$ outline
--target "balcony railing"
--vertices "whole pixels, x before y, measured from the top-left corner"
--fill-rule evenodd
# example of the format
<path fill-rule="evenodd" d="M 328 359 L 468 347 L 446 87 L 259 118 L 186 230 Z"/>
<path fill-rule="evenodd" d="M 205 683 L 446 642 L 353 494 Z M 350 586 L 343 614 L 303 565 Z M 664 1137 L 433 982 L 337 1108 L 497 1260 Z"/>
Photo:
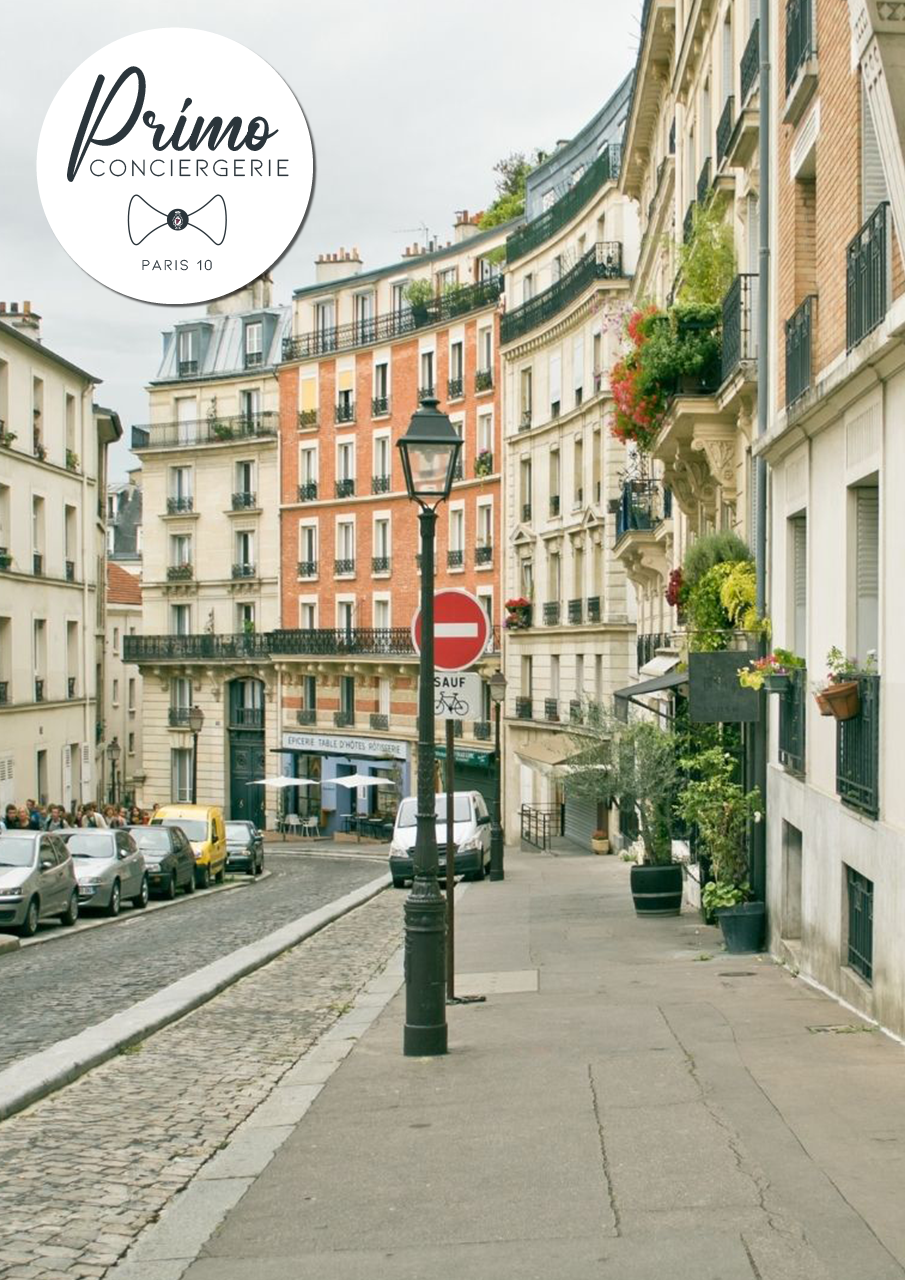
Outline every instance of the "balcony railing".
<path fill-rule="evenodd" d="M 298 429 L 309 429 L 318 426 L 318 409 L 298 410 Z"/>
<path fill-rule="evenodd" d="M 298 577 L 305 578 L 316 577 L 318 572 L 318 562 L 315 558 L 314 560 L 300 560 L 298 563 Z"/>
<path fill-rule="evenodd" d="M 759 36 L 759 18 L 755 18 L 740 62 L 740 101 L 743 106 L 746 102 L 755 83 L 759 78 L 760 57 Z"/>
<path fill-rule="evenodd" d="M 189 581 L 193 579 L 193 563 L 187 562 L 167 566 L 167 579 L 170 581 Z"/>
<path fill-rule="evenodd" d="M 259 412 L 223 417 L 214 417 L 132 426 L 132 448 L 137 451 L 160 448 L 194 447 L 200 445 L 253 438 L 277 438 L 280 414 L 276 411 Z"/>
<path fill-rule="evenodd" d="M 447 400 L 453 400 L 461 399 L 464 394 L 464 382 L 462 376 L 448 379 L 447 386 Z"/>
<path fill-rule="evenodd" d="M 42 678 L 36 678 L 34 683 L 35 693 L 35 702 L 43 702 L 45 699 L 45 680 Z"/>
<path fill-rule="evenodd" d="M 414 309 L 407 307 L 366 320 L 325 328 L 283 340 L 282 357 L 284 361 L 309 358 L 389 341 L 427 326 L 442 323 L 460 315 L 492 305 L 496 302 L 502 289 L 502 278 L 498 276 L 475 284 L 451 290 Z"/>
<path fill-rule="evenodd" d="M 493 389 L 493 373 L 492 369 L 484 369 L 482 370 L 477 370 L 475 374 L 475 391 L 479 393 Z"/>
<path fill-rule="evenodd" d="M 664 488 L 657 479 L 633 479 L 624 481 L 616 515 L 616 544 L 626 534 L 633 531 L 651 531 L 671 515 L 672 498 L 671 491 Z"/>
<path fill-rule="evenodd" d="M 476 546 L 475 555 L 475 561 L 477 565 L 487 564 L 491 564 L 493 560 L 493 549 L 492 544 L 485 544 Z"/>
<path fill-rule="evenodd" d="M 690 242 L 694 226 L 694 219 L 695 201 L 691 201 L 686 210 L 683 221 L 683 243 L 687 245 Z"/>
<path fill-rule="evenodd" d="M 343 576 L 354 575 L 355 571 L 355 558 L 339 558 L 334 560 L 334 572 L 336 576 Z"/>
<path fill-rule="evenodd" d="M 493 464 L 494 460 L 492 451 L 486 448 L 481 448 L 477 454 L 474 461 L 474 473 L 476 477 L 481 478 L 489 476 L 493 473 Z"/>
<path fill-rule="evenodd" d="M 372 557 L 372 573 L 389 573 L 391 562 L 390 557 L 386 555 Z"/>
<path fill-rule="evenodd" d="M 583 723 L 584 717 L 582 704 L 580 700 L 575 699 L 570 701 L 569 706 L 569 721 L 573 724 L 579 724 Z"/>
<path fill-rule="evenodd" d="M 347 402 L 340 402 L 335 405 L 334 419 L 336 424 L 347 424 L 355 422 L 355 402 L 351 400 Z"/>
<path fill-rule="evenodd" d="M 711 157 L 707 156 L 704 161 L 698 178 L 696 190 L 696 200 L 699 205 L 705 205 L 708 199 L 710 193 L 712 181 L 712 168 Z"/>
<path fill-rule="evenodd" d="M 170 727 L 189 727 L 191 708 L 187 706 L 170 706 L 168 709 L 168 723 Z"/>
<path fill-rule="evenodd" d="M 742 363 L 757 360 L 757 305 L 759 278 L 756 274 L 747 273 L 736 276 L 723 301 L 722 312 L 722 343 L 721 374 L 723 382 L 730 377 Z"/>
<path fill-rule="evenodd" d="M 34 576 L 43 576 L 44 569 L 43 558 L 43 554 L 35 552 L 33 555 L 33 563 L 32 567 Z"/>
<path fill-rule="evenodd" d="M 785 351 L 786 403 L 787 409 L 810 389 L 812 381 L 812 347 L 813 329 L 816 307 L 816 296 L 808 296 L 790 319 L 785 322 Z"/>
<path fill-rule="evenodd" d="M 433 384 L 426 384 L 423 386 L 418 386 L 418 397 L 419 403 L 425 399 L 431 399 L 435 398 L 435 388 Z"/>
<path fill-rule="evenodd" d="M 490 740 L 492 733 L 492 726 L 490 721 L 483 720 L 473 722 L 472 730 L 473 736 L 476 740 L 486 741 Z"/>
<path fill-rule="evenodd" d="M 553 722 L 559 722 L 559 704 L 557 699 L 553 698 L 546 698 L 544 703 L 545 711 L 545 720 Z"/>
<path fill-rule="evenodd" d="M 167 498 L 166 506 L 168 514 L 192 513 L 193 509 L 193 496 L 172 496 Z"/>
<path fill-rule="evenodd" d="M 251 491 L 237 491 L 232 494 L 232 510 L 241 510 L 256 508 L 256 493 Z"/>
<path fill-rule="evenodd" d="M 67 677 L 67 697 L 70 701 L 76 698 L 77 682 L 76 677 Z"/>
<path fill-rule="evenodd" d="M 860 713 L 852 719 L 837 721 L 836 784 L 837 793 L 844 804 L 873 818 L 879 814 L 879 744 L 880 676 L 859 676 Z"/>
<path fill-rule="evenodd" d="M 599 623 L 601 615 L 600 600 L 599 596 L 587 597 L 587 617 L 589 623 Z"/>
<path fill-rule="evenodd" d="M 8 705 L 9 701 L 9 681 L 4 680 L 0 682 L 0 705 Z"/>
<path fill-rule="evenodd" d="M 637 665 L 639 670 L 655 657 L 658 649 L 667 646 L 671 638 L 668 633 L 648 633 L 637 636 L 636 641 L 636 653 Z"/>
<path fill-rule="evenodd" d="M 64 564 L 65 574 L 65 578 L 67 582 L 75 582 L 75 561 L 67 559 Z"/>
<path fill-rule="evenodd" d="M 533 699 L 529 696 L 520 696 L 515 698 L 515 714 L 517 719 L 530 720 L 533 718 Z"/>
<path fill-rule="evenodd" d="M 387 732 L 389 729 L 389 716 L 385 714 L 371 712 L 369 719 L 370 728 L 375 731 L 380 731 Z"/>
<path fill-rule="evenodd" d="M 579 625 L 583 622 L 584 604 L 583 598 L 574 598 L 567 601 L 567 618 L 570 625 Z"/>
<path fill-rule="evenodd" d="M 236 728 L 262 728 L 264 724 L 264 707 L 256 707 L 232 706 L 229 712 L 229 726 Z"/>
<path fill-rule="evenodd" d="M 284 655 L 322 655 L 326 656 L 354 654 L 391 655 L 414 655 L 414 649 L 410 627 L 380 629 L 350 628 L 275 631 L 269 635 L 269 653 Z"/>
<path fill-rule="evenodd" d="M 884 201 L 874 211 L 847 247 L 846 260 L 846 338 L 847 350 L 851 350 L 884 320 L 888 306 L 890 267 L 889 240 L 889 203 Z"/>
<path fill-rule="evenodd" d="M 239 562 L 232 565 L 232 575 L 233 579 L 246 579 L 255 578 L 257 575 L 256 564 L 249 562 Z"/>
<path fill-rule="evenodd" d="M 316 708 L 310 707 L 298 708 L 296 715 L 297 723 L 304 725 L 311 725 L 316 724 L 317 715 Z"/>
<path fill-rule="evenodd" d="M 735 122 L 735 100 L 734 95 L 729 95 L 726 100 L 717 125 L 716 136 L 716 147 L 717 169 L 721 166 L 727 154 Z"/>
<path fill-rule="evenodd" d="M 345 656 L 351 654 L 382 656 L 415 656 L 410 627 L 386 628 L 287 629 L 268 632 L 225 634 L 127 636 L 123 638 L 123 660 L 132 663 L 167 661 L 185 662 L 220 660 L 228 662 L 243 658 L 259 660 L 272 655 L 289 656 Z M 492 629 L 492 652 L 499 652 L 499 627 Z"/>
<path fill-rule="evenodd" d="M 246 351 L 244 354 L 244 368 L 250 368 L 263 365 L 263 351 Z"/>
<path fill-rule="evenodd" d="M 806 713 L 807 703 L 807 680 L 805 670 L 790 671 L 791 687 L 779 697 L 779 761 L 788 772 L 801 776 L 805 774 Z"/>
<path fill-rule="evenodd" d="M 125 662 L 136 663 L 149 661 L 170 660 L 179 662 L 217 660 L 231 661 L 239 658 L 260 659 L 270 655 L 270 633 L 205 634 L 192 635 L 163 635 L 123 636 L 123 657 Z"/>
<path fill-rule="evenodd" d="M 561 608 L 559 601 L 549 601 L 544 603 L 543 608 L 543 619 L 545 625 L 556 625 L 560 624 Z"/>
<path fill-rule="evenodd" d="M 532 506 L 530 502 L 528 503 L 523 503 L 522 508 L 522 521 L 527 523 L 531 520 L 532 514 Z"/>
<path fill-rule="evenodd" d="M 560 496 L 558 495 L 551 495 L 549 501 L 550 517 L 558 517 L 560 513 Z"/>
<path fill-rule="evenodd" d="M 786 93 L 788 97 L 799 71 L 813 54 L 813 30 L 812 15 L 814 0 L 787 0 L 785 15 L 786 21 L 785 52 L 786 73 L 785 78 Z"/>
<path fill-rule="evenodd" d="M 619 143 L 610 143 L 584 172 L 579 180 L 548 209 L 508 237 L 506 244 L 506 263 L 512 263 L 546 241 L 575 216 L 603 185 L 618 178 L 620 169 L 621 151 Z"/>
<path fill-rule="evenodd" d="M 447 564 L 449 568 L 459 568 L 464 566 L 464 551 L 461 549 L 449 549 L 447 553 Z"/>
<path fill-rule="evenodd" d="M 388 493 L 390 490 L 390 475 L 374 475 L 371 481 L 371 490 L 372 494 Z"/>
<path fill-rule="evenodd" d="M 354 496 L 355 490 L 355 478 L 346 478 L 340 479 L 335 482 L 335 497 L 340 498 Z"/>
<path fill-rule="evenodd" d="M 389 396 L 384 395 L 372 397 L 371 408 L 372 417 L 377 417 L 388 416 L 390 409 Z"/>
<path fill-rule="evenodd" d="M 298 486 L 298 501 L 303 502 L 316 500 L 318 495 L 318 485 L 317 481 L 306 481 Z"/>
<path fill-rule="evenodd" d="M 177 363 L 177 372 L 179 377 L 187 377 L 196 375 L 198 371 L 198 360 L 179 360 Z"/>
<path fill-rule="evenodd" d="M 350 727 L 354 725 L 355 721 L 355 715 L 354 711 L 346 710 L 339 710 L 334 712 L 334 725 L 337 727 Z"/>
<path fill-rule="evenodd" d="M 622 277 L 622 245 L 618 242 L 596 243 L 576 264 L 551 286 L 522 305 L 503 315 L 501 319 L 501 342 L 506 343 L 516 340 L 555 316 L 598 279 L 617 279 Z"/>
<path fill-rule="evenodd" d="M 11 567 L 12 559 L 7 547 L 3 546 L 0 549 L 0 570 L 7 570 Z"/>

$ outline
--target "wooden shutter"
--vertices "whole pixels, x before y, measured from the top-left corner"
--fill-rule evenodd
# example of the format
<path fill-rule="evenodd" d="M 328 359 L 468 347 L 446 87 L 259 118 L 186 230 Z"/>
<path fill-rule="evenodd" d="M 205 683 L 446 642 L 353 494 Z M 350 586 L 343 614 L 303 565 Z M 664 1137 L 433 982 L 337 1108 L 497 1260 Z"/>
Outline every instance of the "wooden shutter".
<path fill-rule="evenodd" d="M 353 371 L 349 370 L 347 371 L 339 372 L 338 385 L 339 392 L 347 391 L 351 392 L 353 388 Z"/>
<path fill-rule="evenodd" d="M 72 807 L 72 747 L 64 744 L 61 751 L 62 761 L 62 801 L 67 811 Z"/>
<path fill-rule="evenodd" d="M 861 105 L 862 129 L 862 219 L 866 220 L 874 211 L 881 202 L 888 200 L 888 190 L 871 109 L 867 92 L 862 81 Z"/>
<path fill-rule="evenodd" d="M 877 488 L 861 488 L 856 491 L 856 639 L 858 659 L 863 662 L 868 651 L 878 649 L 879 560 L 879 494 Z"/>
<path fill-rule="evenodd" d="M 92 781 L 91 750 L 89 742 L 81 744 L 81 798 L 83 802 L 93 799 L 91 791 Z"/>
<path fill-rule="evenodd" d="M 300 407 L 303 412 L 308 411 L 313 411 L 317 406 L 317 381 L 315 377 L 302 378 L 300 385 Z"/>
<path fill-rule="evenodd" d="M 0 804 L 4 809 L 7 804 L 15 802 L 14 771 L 14 757 L 11 752 L 0 756 Z"/>
<path fill-rule="evenodd" d="M 792 589 L 793 641 L 794 651 L 800 655 L 805 655 L 807 636 L 807 522 L 805 517 L 798 517 L 790 521 L 792 542 Z"/>

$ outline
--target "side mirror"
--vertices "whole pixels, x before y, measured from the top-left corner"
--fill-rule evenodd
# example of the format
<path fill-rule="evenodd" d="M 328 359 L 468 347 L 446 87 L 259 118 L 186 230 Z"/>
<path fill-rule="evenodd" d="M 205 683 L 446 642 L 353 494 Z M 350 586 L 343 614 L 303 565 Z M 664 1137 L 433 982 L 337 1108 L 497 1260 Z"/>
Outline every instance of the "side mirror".
<path fill-rule="evenodd" d="M 55 865 L 52 859 L 42 858 L 39 865 L 41 871 L 46 871 L 51 869 Z"/>
<path fill-rule="evenodd" d="M 130 850 L 119 848 L 117 851 L 117 856 L 118 860 L 125 860 L 129 855 Z"/>
<path fill-rule="evenodd" d="M 478 826 L 486 825 L 490 824 L 491 820 L 489 815 L 480 815 L 478 818 Z"/>

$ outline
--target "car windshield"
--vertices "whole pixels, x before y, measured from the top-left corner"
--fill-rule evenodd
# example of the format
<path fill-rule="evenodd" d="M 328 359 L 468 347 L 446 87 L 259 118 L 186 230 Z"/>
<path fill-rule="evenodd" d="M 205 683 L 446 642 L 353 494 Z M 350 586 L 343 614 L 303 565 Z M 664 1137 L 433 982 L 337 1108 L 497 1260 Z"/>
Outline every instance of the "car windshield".
<path fill-rule="evenodd" d="M 170 837 L 165 829 L 160 828 L 142 827 L 131 831 L 139 849 L 148 850 L 168 851 L 170 847 Z"/>
<path fill-rule="evenodd" d="M 113 838 L 109 835 L 103 834 L 74 833 L 66 839 L 67 847 L 73 858 L 100 858 L 109 859 L 115 855 L 115 846 Z"/>
<path fill-rule="evenodd" d="M 225 823 L 227 839 L 243 842 L 250 838 L 252 833 L 250 824 L 243 822 L 229 822 Z"/>
<path fill-rule="evenodd" d="M 203 842 L 208 839 L 208 825 L 205 820 L 181 818 L 177 819 L 165 819 L 157 825 L 168 827 L 180 828 L 190 841 Z"/>
<path fill-rule="evenodd" d="M 416 826 L 417 800 L 412 797 L 403 801 L 398 813 L 397 824 L 398 828 L 410 828 Z M 471 820 L 471 808 L 469 795 L 458 793 L 454 797 L 454 822 L 466 822 Z M 440 794 L 435 797 L 435 813 L 438 825 L 446 824 L 446 794 Z"/>
<path fill-rule="evenodd" d="M 0 841 L 0 867 L 26 867 L 31 865 L 34 857 L 36 844 L 34 840 L 13 836 L 4 836 Z"/>

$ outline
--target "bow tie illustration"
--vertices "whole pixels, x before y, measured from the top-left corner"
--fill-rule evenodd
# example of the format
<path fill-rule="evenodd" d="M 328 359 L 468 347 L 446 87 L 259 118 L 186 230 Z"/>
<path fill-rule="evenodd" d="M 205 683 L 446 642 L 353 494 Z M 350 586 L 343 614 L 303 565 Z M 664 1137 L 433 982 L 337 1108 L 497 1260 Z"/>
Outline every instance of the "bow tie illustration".
<path fill-rule="evenodd" d="M 190 225 L 204 234 L 218 247 L 225 239 L 227 220 L 225 201 L 221 194 L 215 196 L 191 213 L 178 207 L 166 213 L 154 207 L 136 193 L 130 199 L 127 215 L 127 226 L 131 242 L 137 246 L 155 231 L 165 226 L 178 233 Z"/>

